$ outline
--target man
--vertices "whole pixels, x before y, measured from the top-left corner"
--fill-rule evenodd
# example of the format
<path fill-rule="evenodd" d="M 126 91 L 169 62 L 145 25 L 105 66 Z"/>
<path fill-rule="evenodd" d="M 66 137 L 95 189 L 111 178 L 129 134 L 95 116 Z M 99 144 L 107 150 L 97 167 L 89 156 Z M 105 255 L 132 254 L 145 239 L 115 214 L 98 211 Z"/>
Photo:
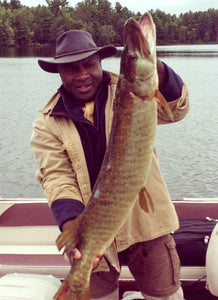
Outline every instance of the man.
<path fill-rule="evenodd" d="M 40 67 L 45 71 L 60 74 L 62 85 L 46 106 L 42 110 L 40 115 L 35 122 L 31 141 L 31 145 L 39 168 L 38 179 L 41 183 L 59 228 L 63 230 L 80 215 L 89 199 L 100 169 L 106 148 L 113 115 L 113 104 L 118 76 L 102 70 L 100 61 L 115 54 L 116 48 L 112 46 L 98 48 L 88 32 L 75 30 L 71 30 L 60 36 L 57 41 L 55 58 L 49 61 L 39 60 Z M 91 299 L 107 300 L 118 300 L 118 280 L 119 274 L 115 267 L 117 258 L 120 265 L 127 264 L 143 295 L 150 300 L 158 299 L 177 300 L 183 299 L 183 293 L 180 286 L 179 277 L 180 264 L 173 239 L 169 233 L 178 229 L 178 219 L 159 167 L 156 151 L 154 151 L 153 161 L 146 185 L 154 203 L 155 213 L 147 214 L 143 212 L 137 202 L 128 218 L 116 237 L 112 247 L 115 251 L 116 255 L 109 260 L 100 252 L 92 268 L 96 271 L 91 274 Z M 159 89 L 167 100 L 172 111 L 175 121 L 181 120 L 188 111 L 189 101 L 186 87 L 178 75 L 165 64 L 158 60 Z M 166 123 L 171 122 L 167 113 L 158 106 L 158 123 Z M 78 249 L 72 249 L 68 255 L 71 262 L 75 259 L 80 259 L 81 255 Z"/>

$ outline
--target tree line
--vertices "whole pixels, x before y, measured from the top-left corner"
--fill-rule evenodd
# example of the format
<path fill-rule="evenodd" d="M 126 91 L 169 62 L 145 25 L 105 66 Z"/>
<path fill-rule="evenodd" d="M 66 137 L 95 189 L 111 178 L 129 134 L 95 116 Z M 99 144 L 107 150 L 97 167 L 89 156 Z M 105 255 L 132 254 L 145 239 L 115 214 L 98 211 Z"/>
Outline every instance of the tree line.
<path fill-rule="evenodd" d="M 108 0 L 85 0 L 80 2 L 74 7 L 70 6 L 68 0 L 46 0 L 48 6 L 40 5 L 36 7 L 29 7 L 22 5 L 19 0 L 3 1 L 0 0 L 0 47 L 12 46 L 22 47 L 28 45 L 32 45 L 36 46 L 43 45 L 54 45 L 58 36 L 67 30 L 76 29 L 89 31 L 93 37 L 98 46 L 109 44 L 113 44 L 116 46 L 122 46 L 123 42 L 123 26 L 125 22 L 129 17 L 133 17 L 138 20 L 142 16 L 139 12 L 135 14 L 126 7 L 122 7 L 119 2 L 116 2 L 114 9 Z M 218 43 L 218 9 L 209 9 L 204 12 L 190 12 L 178 15 L 180 16 L 168 14 L 160 10 L 150 10 L 156 25 L 157 39 L 157 45 L 172 44 Z"/>

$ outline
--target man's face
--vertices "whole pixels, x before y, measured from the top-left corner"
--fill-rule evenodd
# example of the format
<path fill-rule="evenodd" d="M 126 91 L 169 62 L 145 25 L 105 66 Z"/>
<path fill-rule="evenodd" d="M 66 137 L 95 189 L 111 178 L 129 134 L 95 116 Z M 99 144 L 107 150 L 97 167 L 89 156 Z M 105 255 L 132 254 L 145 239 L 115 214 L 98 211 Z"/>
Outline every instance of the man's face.
<path fill-rule="evenodd" d="M 102 74 L 101 61 L 99 55 L 95 54 L 85 59 L 80 61 L 67 64 L 58 65 L 58 69 L 63 85 L 67 91 L 79 101 L 84 102 L 92 101 L 101 82 L 102 78 Z"/>

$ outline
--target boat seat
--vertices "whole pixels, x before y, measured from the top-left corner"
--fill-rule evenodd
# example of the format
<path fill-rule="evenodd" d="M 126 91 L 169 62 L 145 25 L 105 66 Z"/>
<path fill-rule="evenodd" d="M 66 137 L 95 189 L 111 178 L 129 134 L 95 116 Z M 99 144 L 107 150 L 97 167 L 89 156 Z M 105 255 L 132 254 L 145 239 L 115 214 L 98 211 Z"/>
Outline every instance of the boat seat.
<path fill-rule="evenodd" d="M 33 274 L 52 275 L 60 279 L 64 279 L 69 271 L 69 263 L 65 261 L 63 256 L 59 254 L 56 246 L 55 241 L 60 232 L 57 226 L 45 199 L 0 199 L 0 206 L 0 277 L 10 273 L 26 273 Z M 217 217 L 218 199 L 189 199 L 185 200 L 175 200 L 174 203 L 180 219 L 188 217 L 194 217 L 198 216 L 200 218 L 206 215 L 212 218 Z M 206 280 L 206 270 L 205 266 L 182 266 L 181 271 L 181 281 L 189 281 Z M 121 268 L 120 283 L 133 282 L 134 280 L 127 266 Z"/>

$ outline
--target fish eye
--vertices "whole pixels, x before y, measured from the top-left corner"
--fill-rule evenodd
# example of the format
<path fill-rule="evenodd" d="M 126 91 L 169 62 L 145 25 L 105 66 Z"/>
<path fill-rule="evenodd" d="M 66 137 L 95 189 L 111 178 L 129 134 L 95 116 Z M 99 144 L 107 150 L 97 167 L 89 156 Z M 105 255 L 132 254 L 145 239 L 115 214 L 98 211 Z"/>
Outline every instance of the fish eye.
<path fill-rule="evenodd" d="M 129 56 L 130 60 L 135 61 L 137 60 L 137 55 L 135 54 L 129 54 Z"/>

